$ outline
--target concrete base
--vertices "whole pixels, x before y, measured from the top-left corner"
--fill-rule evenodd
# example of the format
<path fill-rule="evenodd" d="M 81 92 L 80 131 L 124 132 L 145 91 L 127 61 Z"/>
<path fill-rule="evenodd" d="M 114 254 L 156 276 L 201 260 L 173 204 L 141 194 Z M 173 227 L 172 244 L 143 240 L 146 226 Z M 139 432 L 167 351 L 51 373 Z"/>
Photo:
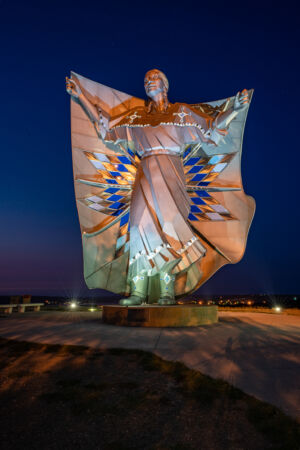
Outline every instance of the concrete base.
<path fill-rule="evenodd" d="M 138 306 L 133 306 L 129 307 L 123 306 L 108 305 L 103 307 L 103 314 L 102 318 L 104 323 L 121 326 L 150 327 L 189 327 L 212 324 L 218 322 L 217 306 L 180 305 L 168 306 L 156 306 L 152 305 Z"/>

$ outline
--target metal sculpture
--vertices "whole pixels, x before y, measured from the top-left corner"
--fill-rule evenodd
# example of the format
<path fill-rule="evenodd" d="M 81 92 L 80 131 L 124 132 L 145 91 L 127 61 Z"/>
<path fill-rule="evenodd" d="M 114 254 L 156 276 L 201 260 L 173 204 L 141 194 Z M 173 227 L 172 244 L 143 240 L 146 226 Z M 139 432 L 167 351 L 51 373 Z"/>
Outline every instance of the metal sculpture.
<path fill-rule="evenodd" d="M 170 103 L 167 96 L 169 85 L 167 78 L 161 71 L 154 69 L 146 73 L 144 84 L 149 100 L 145 101 L 92 81 L 72 72 L 71 77 L 66 79 L 67 91 L 71 96 L 71 117 L 73 160 L 76 200 L 82 233 L 85 280 L 89 288 L 103 288 L 113 292 L 130 295 L 119 302 L 123 305 L 138 305 L 143 303 L 176 304 L 175 299 L 195 290 L 224 264 L 238 262 L 244 253 L 248 231 L 254 212 L 256 202 L 243 191 L 240 169 L 243 130 L 252 92 L 245 90 L 226 100 L 198 104 Z"/>

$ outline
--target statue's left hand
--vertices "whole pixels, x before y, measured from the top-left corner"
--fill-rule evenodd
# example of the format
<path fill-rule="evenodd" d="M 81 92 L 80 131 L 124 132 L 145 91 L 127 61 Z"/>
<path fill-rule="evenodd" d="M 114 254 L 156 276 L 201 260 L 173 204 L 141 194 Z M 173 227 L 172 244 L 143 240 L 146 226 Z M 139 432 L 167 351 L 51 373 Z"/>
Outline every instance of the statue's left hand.
<path fill-rule="evenodd" d="M 247 90 L 245 88 L 242 92 L 238 92 L 235 98 L 234 105 L 234 110 L 236 111 L 245 109 L 245 108 L 249 103 L 249 95 Z"/>
<path fill-rule="evenodd" d="M 81 92 L 80 86 L 74 80 L 67 77 L 66 78 L 66 89 L 67 91 L 72 97 L 77 98 L 80 96 Z"/>

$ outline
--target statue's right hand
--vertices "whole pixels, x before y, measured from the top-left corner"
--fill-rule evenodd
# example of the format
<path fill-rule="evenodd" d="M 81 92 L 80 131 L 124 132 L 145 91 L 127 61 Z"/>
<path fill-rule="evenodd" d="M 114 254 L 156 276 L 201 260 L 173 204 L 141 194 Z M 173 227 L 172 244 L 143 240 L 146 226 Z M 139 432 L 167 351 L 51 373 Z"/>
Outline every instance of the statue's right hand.
<path fill-rule="evenodd" d="M 77 98 L 78 98 L 82 91 L 81 90 L 79 85 L 74 80 L 67 77 L 66 78 L 66 89 L 67 91 L 72 97 Z"/>

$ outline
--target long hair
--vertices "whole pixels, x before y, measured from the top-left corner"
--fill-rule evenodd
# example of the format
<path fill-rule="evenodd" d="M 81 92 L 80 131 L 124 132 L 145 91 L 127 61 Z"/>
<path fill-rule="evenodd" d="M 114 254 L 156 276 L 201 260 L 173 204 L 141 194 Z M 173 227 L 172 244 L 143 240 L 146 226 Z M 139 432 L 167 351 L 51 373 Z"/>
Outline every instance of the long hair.
<path fill-rule="evenodd" d="M 167 93 L 169 89 L 169 83 L 167 78 L 165 74 L 161 71 L 157 69 L 152 69 L 146 73 L 145 78 L 146 79 L 148 74 L 153 73 L 151 72 L 156 72 L 158 76 L 163 83 L 164 87 L 163 94 L 163 112 L 166 112 L 168 108 L 169 104 L 167 96 Z M 155 102 L 152 100 L 148 100 L 148 101 L 146 105 L 146 112 L 149 113 L 153 112 L 157 110 Z"/>

